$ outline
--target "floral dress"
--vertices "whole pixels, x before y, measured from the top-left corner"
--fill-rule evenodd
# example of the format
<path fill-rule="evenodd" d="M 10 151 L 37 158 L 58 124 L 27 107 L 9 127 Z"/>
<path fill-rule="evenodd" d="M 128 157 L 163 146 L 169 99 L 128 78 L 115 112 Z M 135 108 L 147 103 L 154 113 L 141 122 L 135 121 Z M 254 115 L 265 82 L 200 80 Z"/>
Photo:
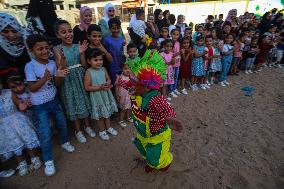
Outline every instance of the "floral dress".
<path fill-rule="evenodd" d="M 122 74 L 119 76 L 118 76 L 116 85 L 119 87 L 118 94 L 120 98 L 119 105 L 120 108 L 125 110 L 127 109 L 131 109 L 131 102 L 129 93 L 127 89 L 127 85 L 130 80 L 130 78 L 129 77 Z"/>
<path fill-rule="evenodd" d="M 101 118 L 109 118 L 114 112 L 118 112 L 116 102 L 110 89 L 108 90 L 101 90 L 93 92 L 90 92 L 90 97 L 92 106 L 91 117 L 93 119 L 98 120 Z M 98 86 L 102 85 L 106 83 L 106 79 L 105 74 L 106 76 L 106 71 L 104 67 L 101 67 L 101 68 L 97 70 L 92 68 L 90 68 L 86 71 L 91 75 L 92 86 Z"/>
<path fill-rule="evenodd" d="M 205 67 L 203 59 L 203 57 L 195 58 L 194 56 L 192 63 L 192 75 L 195 76 L 204 76 L 205 74 Z M 196 50 L 198 54 L 202 54 L 204 52 L 204 48 L 206 47 L 203 46 L 194 46 L 195 51 Z"/>
<path fill-rule="evenodd" d="M 213 58 L 210 66 L 210 72 L 218 72 L 222 70 L 222 65 L 221 58 Z M 219 56 L 221 55 L 220 50 L 218 48 L 214 48 L 214 50 L 213 54 Z"/>
<path fill-rule="evenodd" d="M 68 75 L 64 78 L 60 88 L 60 92 L 65 109 L 67 117 L 70 120 L 80 119 L 85 118 L 89 116 L 91 107 L 90 104 L 89 96 L 84 87 L 84 80 L 83 82 L 84 74 L 84 69 L 80 63 L 79 47 L 77 44 L 73 44 L 70 48 L 60 45 L 56 47 L 60 53 L 60 49 L 63 48 L 66 59 L 66 64 L 69 71 Z"/>
<path fill-rule="evenodd" d="M 14 155 L 20 156 L 25 148 L 29 149 L 33 149 L 39 147 L 39 142 L 36 134 L 33 129 L 33 125 L 30 120 L 25 114 L 18 111 L 13 102 L 11 96 L 11 91 L 6 89 L 1 91 L 0 98 L 0 157 L 7 159 L 11 158 Z"/>

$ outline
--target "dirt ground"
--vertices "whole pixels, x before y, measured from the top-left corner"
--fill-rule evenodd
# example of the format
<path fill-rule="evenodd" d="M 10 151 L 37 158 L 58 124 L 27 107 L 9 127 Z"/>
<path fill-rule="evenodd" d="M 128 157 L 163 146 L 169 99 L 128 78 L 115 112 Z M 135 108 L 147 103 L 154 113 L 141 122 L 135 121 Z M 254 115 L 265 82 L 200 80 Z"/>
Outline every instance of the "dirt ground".
<path fill-rule="evenodd" d="M 200 90 L 175 99 L 172 103 L 177 113 L 177 117 L 184 123 L 184 129 L 182 133 L 173 132 L 171 149 L 174 156 L 174 162 L 169 172 L 165 173 L 156 172 L 148 174 L 143 171 L 144 165 L 134 160 L 139 156 L 131 140 L 135 132 L 131 125 L 124 129 L 119 128 L 117 124 L 113 126 L 119 130 L 119 135 L 106 142 L 98 138 L 92 139 L 88 138 L 87 144 L 80 144 L 76 142 L 73 133 L 70 133 L 71 139 L 76 148 L 76 152 L 69 154 L 63 151 L 59 146 L 58 139 L 54 143 L 54 155 L 57 171 L 56 175 L 49 177 L 44 176 L 43 168 L 24 177 L 14 176 L 10 178 L 0 180 L 0 189 L 80 189 L 91 188 L 102 189 L 106 188 L 121 189 L 159 188 L 194 189 L 284 189 L 284 69 L 266 69 L 259 74 L 246 75 L 242 74 L 238 77 L 230 77 L 231 86 L 224 88 L 216 86 L 207 91 Z M 251 85 L 255 90 L 252 96 L 245 96 L 241 88 Z"/>

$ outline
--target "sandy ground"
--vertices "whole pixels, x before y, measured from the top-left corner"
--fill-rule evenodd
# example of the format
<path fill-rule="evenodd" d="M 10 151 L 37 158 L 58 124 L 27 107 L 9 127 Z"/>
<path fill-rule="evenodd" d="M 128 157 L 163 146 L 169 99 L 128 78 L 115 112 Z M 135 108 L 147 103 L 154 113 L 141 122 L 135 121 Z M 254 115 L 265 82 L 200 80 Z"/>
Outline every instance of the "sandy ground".
<path fill-rule="evenodd" d="M 70 132 L 72 142 L 76 147 L 76 152 L 72 154 L 65 153 L 59 146 L 58 136 L 55 136 L 54 149 L 54 157 L 57 169 L 57 174 L 49 178 L 44 176 L 43 168 L 24 177 L 14 176 L 10 178 L 0 180 L 0 189 L 62 189 L 109 188 L 118 189 L 139 188 L 214 189 L 284 189 L 284 69 L 265 69 L 261 74 L 245 75 L 228 79 L 233 82 L 230 87 L 223 88 L 216 86 L 207 91 L 200 91 L 192 92 L 187 96 L 183 96 L 173 100 L 173 105 L 177 113 L 177 117 L 184 122 L 184 129 L 182 133 L 173 132 L 171 149 L 174 156 L 174 162 L 169 172 L 165 173 L 156 172 L 147 174 L 143 171 L 144 165 L 134 160 L 139 156 L 131 140 L 135 132 L 131 125 L 124 129 L 114 125 L 119 131 L 119 135 L 111 138 L 109 142 L 104 142 L 98 138 L 88 140 L 87 144 L 80 144 L 74 140 L 74 135 Z M 245 96 L 241 88 L 248 85 L 256 88 L 252 97 Z"/>

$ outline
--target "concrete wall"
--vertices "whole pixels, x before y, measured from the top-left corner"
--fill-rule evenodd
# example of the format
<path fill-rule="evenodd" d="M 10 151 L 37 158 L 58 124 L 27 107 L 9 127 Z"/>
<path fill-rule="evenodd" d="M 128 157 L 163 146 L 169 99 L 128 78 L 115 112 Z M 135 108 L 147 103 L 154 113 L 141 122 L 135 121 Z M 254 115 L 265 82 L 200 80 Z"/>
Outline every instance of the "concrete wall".
<path fill-rule="evenodd" d="M 224 14 L 224 18 L 226 18 L 228 11 L 234 8 L 238 10 L 238 15 L 240 15 L 247 11 L 255 13 L 264 13 L 269 10 L 276 7 L 277 8 L 282 9 L 283 7 L 280 0 L 250 0 L 252 1 L 246 0 L 225 0 L 224 2 L 220 1 L 214 2 L 206 2 L 190 3 L 168 4 L 160 5 L 156 7 L 165 10 L 170 10 L 170 12 L 176 15 L 183 14 L 186 19 L 186 23 L 192 22 L 196 24 L 197 23 L 203 23 L 208 15 L 217 15 L 221 13 Z M 256 11 L 256 6 L 259 5 L 259 11 Z"/>

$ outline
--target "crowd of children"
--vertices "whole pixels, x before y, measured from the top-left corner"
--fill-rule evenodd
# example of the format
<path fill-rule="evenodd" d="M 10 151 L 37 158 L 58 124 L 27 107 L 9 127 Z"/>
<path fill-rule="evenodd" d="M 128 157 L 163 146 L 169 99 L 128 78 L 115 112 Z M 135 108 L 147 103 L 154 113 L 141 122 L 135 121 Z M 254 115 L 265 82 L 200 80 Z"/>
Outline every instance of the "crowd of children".
<path fill-rule="evenodd" d="M 81 143 L 87 142 L 84 131 L 91 137 L 97 136 L 92 127 L 92 120 L 96 120 L 99 130 L 99 135 L 102 140 L 109 140 L 109 134 L 115 136 L 119 133 L 112 127 L 110 119 L 113 114 L 119 111 L 119 126 L 125 127 L 134 120 L 131 117 L 131 102 L 128 89 L 132 73 L 129 65 L 140 61 L 147 48 L 154 52 L 158 51 L 166 66 L 166 77 L 163 81 L 163 85 L 160 91 L 169 104 L 172 99 L 182 95 L 189 95 L 189 90 L 196 91 L 200 89 L 206 90 L 216 84 L 224 87 L 230 84 L 228 75 L 237 76 L 243 70 L 245 74 L 259 73 L 264 65 L 270 67 L 276 66 L 280 68 L 283 60 L 284 34 L 282 14 L 274 12 L 265 15 L 266 22 L 259 22 L 259 18 L 250 13 L 237 17 L 236 10 L 230 11 L 226 20 L 222 21 L 222 14 L 217 21 L 209 15 L 206 23 L 195 26 L 196 32 L 192 32 L 193 28 L 184 23 L 184 15 L 178 15 L 176 24 L 176 16 L 166 11 L 162 20 L 161 11 L 155 11 L 155 15 L 147 17 L 152 20 L 155 16 L 157 26 L 151 21 L 152 29 L 158 28 L 161 35 L 157 38 L 147 28 L 148 24 L 144 22 L 145 16 L 143 10 L 139 9 L 130 29 L 132 33 L 137 35 L 127 46 L 127 57 L 124 56 L 125 39 L 121 36 L 121 23 L 118 18 L 109 18 L 108 23 L 110 35 L 103 37 L 101 28 L 95 24 L 89 24 L 86 30 L 86 40 L 74 44 L 74 35 L 70 24 L 64 20 L 58 20 L 55 24 L 55 34 L 62 43 L 51 48 L 48 40 L 45 36 L 38 34 L 29 35 L 25 42 L 33 59 L 25 65 L 25 79 L 16 73 L 9 76 L 7 82 L 10 90 L 6 89 L 1 90 L 0 101 L 1 124 L 0 129 L 0 156 L 7 159 L 14 155 L 18 162 L 19 175 L 26 175 L 29 169 L 26 161 L 23 157 L 23 150 L 26 149 L 31 159 L 31 167 L 36 170 L 42 165 L 35 149 L 40 146 L 45 168 L 45 175 L 50 176 L 56 173 L 52 153 L 52 127 L 56 126 L 59 132 L 62 148 L 68 152 L 72 152 L 76 149 L 69 142 L 67 131 L 67 119 L 74 126 L 76 139 Z M 13 27 L 15 21 L 6 15 L 5 22 L 6 26 Z"/>

